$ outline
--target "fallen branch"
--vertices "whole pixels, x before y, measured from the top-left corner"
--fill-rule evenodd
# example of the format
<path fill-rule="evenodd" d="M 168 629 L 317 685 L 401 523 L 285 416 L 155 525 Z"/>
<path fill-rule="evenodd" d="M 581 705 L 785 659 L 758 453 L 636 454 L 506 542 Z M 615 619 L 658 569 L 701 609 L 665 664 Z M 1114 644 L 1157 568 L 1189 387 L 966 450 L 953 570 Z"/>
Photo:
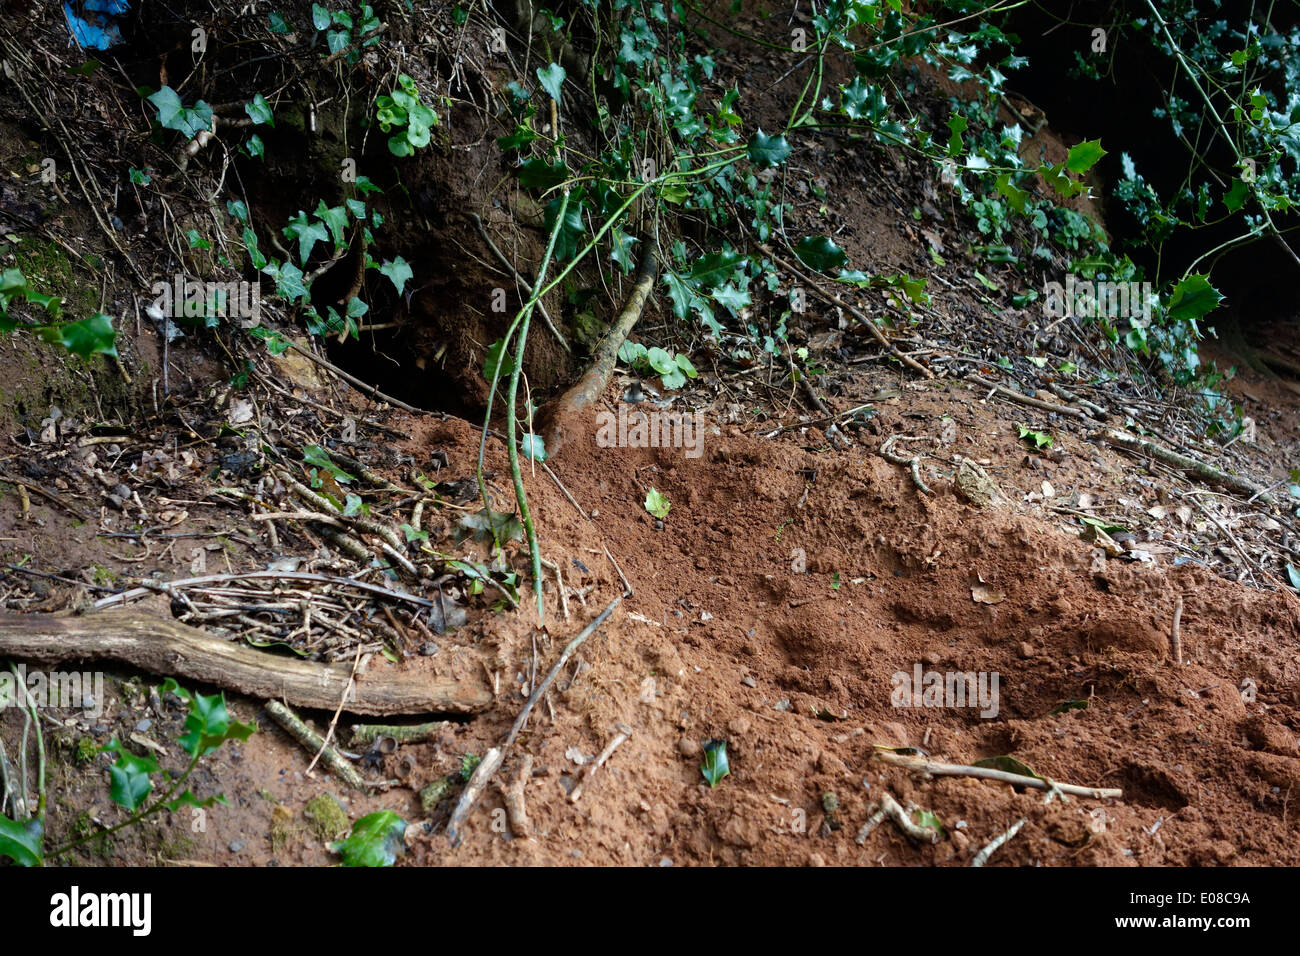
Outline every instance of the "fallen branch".
<path fill-rule="evenodd" d="M 935 776 L 965 776 L 1007 783 L 1017 786 L 1064 793 L 1069 795 L 1099 799 L 1121 799 L 1123 794 L 1122 790 L 1109 788 L 1091 788 L 1057 783 L 1043 778 L 1026 776 L 996 769 L 943 763 L 886 751 L 876 751 L 872 759 L 915 772 L 925 773 Z"/>
<path fill-rule="evenodd" d="M 266 710 L 285 731 L 306 749 L 313 752 L 338 777 L 354 789 L 364 790 L 377 786 L 367 782 L 356 768 L 323 738 L 309 727 L 286 706 L 275 700 L 266 702 Z"/>
<path fill-rule="evenodd" d="M 593 352 L 591 364 L 579 381 L 548 407 L 544 414 L 545 422 L 542 429 L 547 450 L 552 457 L 573 438 L 583 415 L 605 390 L 616 364 L 618 351 L 639 319 L 651 294 L 658 269 L 657 250 L 653 241 L 647 238 L 631 292 L 624 307 Z"/>
<path fill-rule="evenodd" d="M 1249 495 L 1267 504 L 1276 503 L 1267 491 L 1248 479 L 1233 475 L 1200 460 L 1168 450 L 1148 441 L 1118 429 L 1107 429 L 1099 435 L 1112 444 L 1129 451 L 1145 454 L 1172 467 L 1191 473 L 1207 481 L 1211 481 L 1240 493 Z"/>
<path fill-rule="evenodd" d="M 112 611 L 75 617 L 38 614 L 0 614 L 0 655 L 46 664 L 70 660 L 113 660 L 156 674 L 181 677 L 266 700 L 282 699 L 296 707 L 334 711 L 352 675 L 351 666 L 310 662 L 270 654 L 213 636 L 175 620 L 128 611 Z M 377 664 L 358 677 L 344 709 L 354 713 L 381 716 L 434 713 L 473 714 L 487 709 L 494 699 L 487 687 L 412 669 L 400 670 Z"/>
<path fill-rule="evenodd" d="M 1020 404 L 1058 414 L 1089 420 L 1089 415 L 1081 409 L 1071 407 L 1045 401 L 1022 393 L 987 380 L 975 374 L 966 374 L 965 380 Z"/>

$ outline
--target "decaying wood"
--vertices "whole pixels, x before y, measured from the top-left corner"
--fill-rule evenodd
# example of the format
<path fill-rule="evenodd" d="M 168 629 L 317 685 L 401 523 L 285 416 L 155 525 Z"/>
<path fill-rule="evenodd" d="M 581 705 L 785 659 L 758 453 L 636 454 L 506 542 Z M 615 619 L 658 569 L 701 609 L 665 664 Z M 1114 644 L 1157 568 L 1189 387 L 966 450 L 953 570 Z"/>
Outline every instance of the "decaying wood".
<path fill-rule="evenodd" d="M 647 239 L 631 292 L 624 307 L 593 352 L 591 364 L 580 380 L 544 411 L 542 432 L 547 450 L 553 456 L 572 439 L 581 428 L 584 415 L 605 390 L 616 364 L 619 349 L 639 319 L 651 294 L 658 269 L 657 249 L 652 240 Z"/>
<path fill-rule="evenodd" d="M 131 611 L 109 611 L 76 617 L 39 614 L 0 614 L 0 655 L 45 664 L 74 660 L 118 661 L 148 672 L 210 684 L 230 691 L 264 699 L 281 699 L 296 707 L 334 711 L 352 674 L 351 665 L 325 664 L 286 658 L 220 639 L 175 620 Z M 353 694 L 343 709 L 353 713 L 381 716 L 438 713 L 474 714 L 489 707 L 494 697 L 482 684 L 378 665 L 357 676 Z"/>

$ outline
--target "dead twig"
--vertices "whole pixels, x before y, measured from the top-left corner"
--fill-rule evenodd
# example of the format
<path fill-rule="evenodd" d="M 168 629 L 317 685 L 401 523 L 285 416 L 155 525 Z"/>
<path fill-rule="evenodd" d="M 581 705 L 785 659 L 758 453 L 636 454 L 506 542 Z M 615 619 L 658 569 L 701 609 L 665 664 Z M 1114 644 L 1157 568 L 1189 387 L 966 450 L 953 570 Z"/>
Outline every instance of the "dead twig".
<path fill-rule="evenodd" d="M 324 738 L 312 730 L 291 710 L 279 701 L 271 700 L 266 702 L 266 710 L 285 731 L 305 748 L 317 752 L 312 765 L 319 759 L 337 776 L 354 789 L 365 790 L 375 786 L 364 779 L 356 768 Z"/>
<path fill-rule="evenodd" d="M 1022 818 L 1006 831 L 995 838 L 976 854 L 970 865 L 974 867 L 981 867 L 985 865 L 994 852 L 1014 837 L 1027 822 L 1027 818 Z"/>
<path fill-rule="evenodd" d="M 578 802 L 586 786 L 618 747 L 632 735 L 632 729 L 620 723 L 617 727 L 618 733 L 602 751 L 593 763 L 589 765 L 581 781 L 574 787 L 569 796 L 570 802 Z"/>

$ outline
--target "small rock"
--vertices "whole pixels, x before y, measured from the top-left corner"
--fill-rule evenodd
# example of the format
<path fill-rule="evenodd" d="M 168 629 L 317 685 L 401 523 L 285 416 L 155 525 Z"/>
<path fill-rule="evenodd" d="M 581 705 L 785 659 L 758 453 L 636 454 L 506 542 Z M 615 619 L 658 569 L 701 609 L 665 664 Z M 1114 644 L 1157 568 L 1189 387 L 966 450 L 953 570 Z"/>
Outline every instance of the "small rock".
<path fill-rule="evenodd" d="M 964 833 L 959 830 L 954 830 L 950 831 L 949 837 L 958 855 L 963 856 L 967 853 L 970 843 L 969 837 Z"/>
<path fill-rule="evenodd" d="M 107 494 L 105 497 L 105 503 L 119 511 L 125 511 L 126 500 L 120 496 L 113 494 Z"/>
<path fill-rule="evenodd" d="M 742 679 L 741 683 L 746 686 L 752 688 L 756 688 L 756 680 L 751 676 L 747 676 Z"/>
<path fill-rule="evenodd" d="M 1019 645 L 1019 656 L 1023 659 L 1028 659 L 1033 657 L 1035 653 L 1033 645 L 1028 642 L 1021 642 Z"/>
<path fill-rule="evenodd" d="M 826 867 L 826 862 L 823 856 L 819 853 L 814 852 L 809 856 L 807 865 L 811 867 Z"/>
<path fill-rule="evenodd" d="M 699 742 L 691 738 L 683 737 L 678 743 L 677 748 L 681 756 L 692 759 L 698 757 L 702 752 L 702 748 Z"/>
<path fill-rule="evenodd" d="M 151 727 L 153 722 L 150 718 L 146 718 L 139 721 L 135 726 L 135 731 L 138 733 L 146 733 Z"/>
<path fill-rule="evenodd" d="M 111 490 L 112 494 L 117 496 L 125 500 L 130 500 L 132 493 L 131 489 L 126 485 L 122 483 L 117 483 Z"/>
<path fill-rule="evenodd" d="M 425 641 L 420 645 L 419 652 L 421 656 L 433 656 L 438 653 L 439 647 L 436 641 Z"/>
<path fill-rule="evenodd" d="M 933 666 L 938 664 L 940 662 L 941 658 L 937 652 L 929 651 L 923 655 L 922 660 L 925 664 Z"/>
<path fill-rule="evenodd" d="M 659 861 L 658 866 L 663 867 L 669 867 L 673 866 L 673 862 L 671 858 L 665 857 Z"/>
<path fill-rule="evenodd" d="M 245 841 L 241 840 L 234 840 L 229 845 L 230 852 L 235 853 L 239 853 L 245 848 Z"/>

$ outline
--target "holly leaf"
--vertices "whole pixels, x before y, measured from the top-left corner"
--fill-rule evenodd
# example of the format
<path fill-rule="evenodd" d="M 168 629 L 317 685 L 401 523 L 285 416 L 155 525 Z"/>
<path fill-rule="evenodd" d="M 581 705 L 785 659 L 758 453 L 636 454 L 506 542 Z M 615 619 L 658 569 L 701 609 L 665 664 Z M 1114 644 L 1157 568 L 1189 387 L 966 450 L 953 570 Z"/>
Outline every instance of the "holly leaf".
<path fill-rule="evenodd" d="M 704 748 L 704 758 L 700 768 L 704 777 L 712 789 L 726 776 L 730 773 L 729 762 L 727 752 L 727 744 L 725 740 L 715 740 L 706 744 Z"/>
<path fill-rule="evenodd" d="M 1217 289 L 1210 285 L 1207 274 L 1192 274 L 1182 279 L 1174 286 L 1168 307 L 1168 315 L 1170 319 L 1193 321 L 1200 318 L 1217 307 L 1224 297 Z"/>
<path fill-rule="evenodd" d="M 1065 162 L 1065 168 L 1077 174 L 1081 174 L 1092 168 L 1108 152 L 1102 148 L 1099 140 L 1081 142 L 1070 149 Z"/>
<path fill-rule="evenodd" d="M 404 836 L 407 825 L 406 821 L 392 811 L 386 810 L 369 814 L 356 821 L 348 838 L 330 844 L 329 849 L 341 856 L 343 865 L 349 867 L 385 867 L 393 865 L 398 855 L 405 851 Z"/>
<path fill-rule="evenodd" d="M 100 752 L 114 752 L 119 756 L 110 768 L 110 798 L 130 812 L 137 810 L 144 802 L 154 787 L 149 775 L 159 772 L 159 765 L 151 758 L 139 757 L 125 750 L 117 739 L 113 738 Z"/>
<path fill-rule="evenodd" d="M 848 261 L 848 255 L 826 235 L 804 237 L 795 244 L 794 251 L 801 262 L 813 269 L 824 272 L 846 265 Z"/>
<path fill-rule="evenodd" d="M 8 857 L 20 866 L 27 867 L 40 866 L 43 859 L 43 818 L 38 818 L 26 821 L 14 821 L 0 814 L 0 857 Z"/>
<path fill-rule="evenodd" d="M 750 160 L 761 168 L 768 168 L 778 166 L 786 160 L 791 152 L 791 147 L 783 134 L 768 136 L 760 128 L 747 143 L 747 153 Z"/>

